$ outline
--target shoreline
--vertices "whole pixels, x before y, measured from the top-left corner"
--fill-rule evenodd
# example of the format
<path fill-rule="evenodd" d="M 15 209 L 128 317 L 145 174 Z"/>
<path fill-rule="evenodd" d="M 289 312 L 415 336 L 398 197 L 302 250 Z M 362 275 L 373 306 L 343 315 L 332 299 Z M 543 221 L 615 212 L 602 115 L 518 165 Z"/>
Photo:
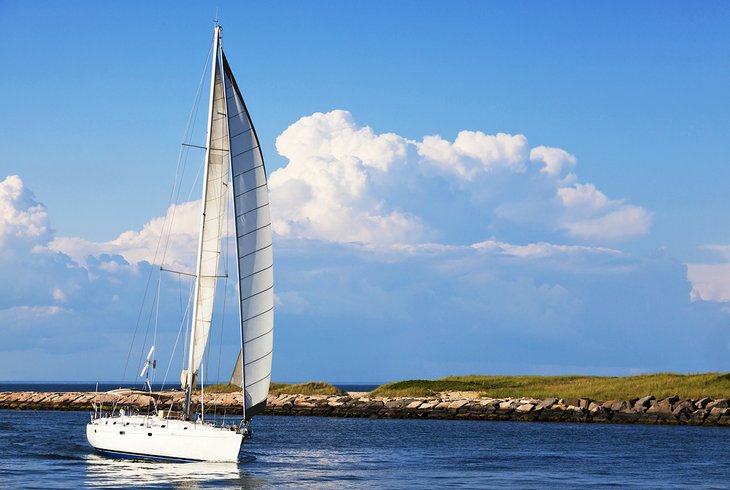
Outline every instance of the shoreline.
<path fill-rule="evenodd" d="M 721 426 L 730 427 L 730 399 L 681 399 L 676 396 L 658 399 L 650 395 L 637 399 L 598 401 L 585 398 L 547 398 L 543 399 L 523 398 L 488 398 L 465 392 L 445 393 L 431 397 L 371 397 L 358 391 L 342 395 L 301 395 L 293 394 L 269 395 L 264 415 L 319 416 L 354 418 L 404 418 L 552 422 L 603 423 Z M 88 411 L 93 410 L 93 403 L 102 403 L 108 407 L 116 401 L 120 405 L 146 409 L 154 403 L 153 396 L 142 394 L 114 395 L 90 392 L 0 392 L 0 409 Z M 241 393 L 205 394 L 206 413 L 237 410 L 241 407 Z M 184 395 L 180 392 L 165 393 L 165 401 L 160 400 L 157 406 L 165 408 L 180 404 Z M 193 396 L 195 403 L 199 403 L 199 396 Z"/>

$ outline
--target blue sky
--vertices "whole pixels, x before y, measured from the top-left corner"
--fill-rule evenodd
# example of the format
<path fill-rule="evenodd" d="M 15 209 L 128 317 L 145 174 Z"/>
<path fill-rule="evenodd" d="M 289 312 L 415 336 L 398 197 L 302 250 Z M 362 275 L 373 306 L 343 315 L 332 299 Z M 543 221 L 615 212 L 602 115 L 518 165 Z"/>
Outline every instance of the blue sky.
<path fill-rule="evenodd" d="M 730 136 L 730 41 L 726 23 L 730 9 L 725 2 L 402 2 L 122 3 L 0 2 L 0 51 L 6 67 L 0 80 L 3 101 L 0 125 L 0 243 L 4 273 L 0 281 L 0 379 L 119 379 L 139 307 L 157 218 L 164 216 L 178 151 L 208 49 L 216 7 L 224 30 L 224 46 L 258 128 L 270 176 L 276 236 L 277 321 L 274 378 L 280 380 L 380 381 L 470 373 L 575 373 L 626 374 L 638 372 L 726 370 L 730 345 L 730 194 L 724 189 L 730 175 L 725 144 Z M 184 267 L 195 227 L 195 205 L 183 203 L 176 260 Z M 203 126 L 198 124 L 192 141 L 203 141 Z M 176 327 L 161 332 L 175 341 Z M 174 325 L 173 307 L 165 320 Z"/>

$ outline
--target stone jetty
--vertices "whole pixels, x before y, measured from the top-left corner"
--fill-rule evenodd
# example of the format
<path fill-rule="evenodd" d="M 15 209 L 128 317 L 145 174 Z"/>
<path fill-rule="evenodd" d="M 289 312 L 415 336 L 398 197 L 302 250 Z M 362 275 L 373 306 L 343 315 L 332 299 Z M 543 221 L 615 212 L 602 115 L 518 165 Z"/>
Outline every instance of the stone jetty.
<path fill-rule="evenodd" d="M 730 399 L 681 399 L 677 396 L 660 399 L 650 396 L 627 400 L 598 401 L 584 398 L 549 398 L 543 399 L 521 398 L 493 398 L 469 396 L 465 394 L 445 394 L 435 397 L 373 397 L 357 394 L 335 395 L 282 395 L 269 395 L 265 414 L 269 415 L 392 418 L 533 421 L 558 422 L 690 425 L 717 426 L 730 426 Z M 103 393 L 59 392 L 0 392 L 0 409 L 55 410 L 92 410 L 93 405 L 103 403 L 107 409 L 113 404 L 135 407 L 144 410 L 155 403 L 164 408 L 180 408 L 183 393 L 170 391 L 160 398 L 138 393 L 119 396 Z M 232 413 L 241 407 L 241 393 L 206 394 L 204 404 L 207 412 Z M 200 397 L 194 397 L 197 404 Z"/>

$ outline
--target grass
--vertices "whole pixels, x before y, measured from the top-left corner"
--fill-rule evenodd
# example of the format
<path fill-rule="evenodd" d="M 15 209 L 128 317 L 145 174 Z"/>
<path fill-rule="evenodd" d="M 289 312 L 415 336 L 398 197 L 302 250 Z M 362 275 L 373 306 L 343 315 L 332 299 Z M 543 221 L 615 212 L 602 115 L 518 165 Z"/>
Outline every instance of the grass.
<path fill-rule="evenodd" d="M 204 389 L 206 393 L 227 393 L 240 392 L 241 388 L 236 385 L 224 383 L 205 386 Z M 201 391 L 199 389 L 193 390 L 195 394 Z"/>
<path fill-rule="evenodd" d="M 345 394 L 340 390 L 331 384 L 324 382 L 306 382 L 308 383 L 295 384 L 271 383 L 269 392 L 273 394 L 291 394 L 314 395 L 334 395 Z"/>
<path fill-rule="evenodd" d="M 341 395 L 345 393 L 341 390 L 323 381 L 311 381 L 308 383 L 301 383 L 293 385 L 282 383 L 270 383 L 269 392 L 275 395 L 287 394 L 288 395 Z"/>
<path fill-rule="evenodd" d="M 477 392 L 482 396 L 498 398 L 517 397 L 546 398 L 550 397 L 567 398 L 589 398 L 597 400 L 628 399 L 651 395 L 660 398 L 677 395 L 683 398 L 730 398 L 730 374 L 726 373 L 679 374 L 673 373 L 659 373 L 626 377 L 574 376 L 452 376 L 435 380 L 412 380 L 383 384 L 372 392 L 372 396 L 432 396 L 444 391 L 468 391 Z"/>
<path fill-rule="evenodd" d="M 320 395 L 333 395 L 344 394 L 341 390 L 326 382 L 310 382 L 298 384 L 272 383 L 269 390 L 270 394 L 294 394 L 311 395 L 315 394 Z M 215 384 L 205 387 L 206 393 L 224 393 L 241 392 L 241 387 L 230 384 Z M 199 394 L 199 389 L 194 391 Z"/>

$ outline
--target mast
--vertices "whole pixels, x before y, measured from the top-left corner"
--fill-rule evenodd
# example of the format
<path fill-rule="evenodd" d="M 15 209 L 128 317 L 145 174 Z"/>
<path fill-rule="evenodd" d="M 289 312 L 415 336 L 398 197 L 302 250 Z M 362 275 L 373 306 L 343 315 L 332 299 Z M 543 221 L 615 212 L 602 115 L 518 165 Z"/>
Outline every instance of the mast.
<path fill-rule="evenodd" d="M 192 318 L 188 361 L 186 375 L 184 414 L 186 419 L 191 419 L 191 399 L 194 377 L 194 372 L 198 369 L 195 365 L 195 353 L 196 335 L 199 304 L 198 299 L 200 294 L 201 276 L 203 261 L 203 254 L 204 236 L 206 221 L 206 198 L 208 194 L 208 182 L 210 166 L 212 135 L 216 81 L 216 72 L 219 71 L 218 65 L 221 26 L 217 24 L 214 28 L 214 41 L 211 74 L 209 105 L 209 113 L 207 129 L 208 142 L 206 148 L 201 209 L 201 220 L 197 258 L 197 263 Z"/>

